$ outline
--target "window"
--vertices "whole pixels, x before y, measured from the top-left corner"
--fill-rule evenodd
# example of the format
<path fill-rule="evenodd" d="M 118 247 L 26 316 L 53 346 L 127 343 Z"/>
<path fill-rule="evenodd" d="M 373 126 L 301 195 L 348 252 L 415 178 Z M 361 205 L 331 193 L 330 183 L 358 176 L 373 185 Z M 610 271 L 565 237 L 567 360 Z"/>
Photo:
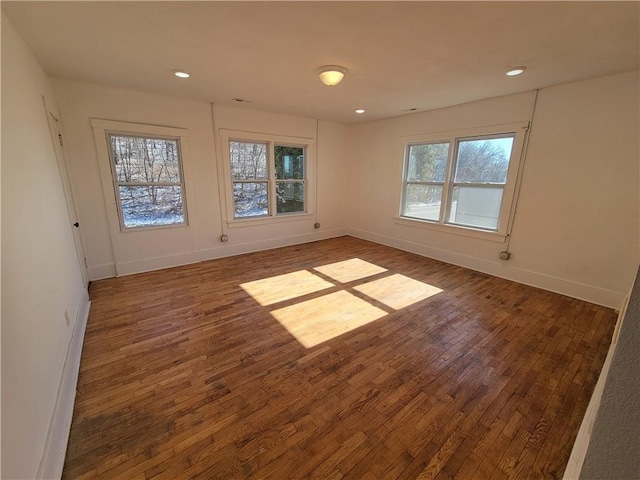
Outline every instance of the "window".
<path fill-rule="evenodd" d="M 223 143 L 228 146 L 224 161 L 230 183 L 230 209 L 228 216 L 231 222 L 238 220 L 274 220 L 275 218 L 295 220 L 299 216 L 310 213 L 309 177 L 312 165 L 309 158 L 312 151 L 313 139 L 290 138 L 268 135 L 249 134 L 240 132 L 222 131 Z"/>
<path fill-rule="evenodd" d="M 180 155 L 180 139 L 149 136 L 143 136 L 115 133 L 107 133 L 108 143 L 114 186 L 121 226 L 125 229 L 144 227 L 151 227 L 186 224 L 186 216 L 184 187 Z"/>
<path fill-rule="evenodd" d="M 494 132 L 473 131 L 442 135 L 432 138 L 426 137 L 406 144 L 401 209 L 401 218 L 417 220 L 436 225 L 447 225 L 477 230 L 506 234 L 517 174 L 521 148 L 526 125 L 518 124 Z"/>

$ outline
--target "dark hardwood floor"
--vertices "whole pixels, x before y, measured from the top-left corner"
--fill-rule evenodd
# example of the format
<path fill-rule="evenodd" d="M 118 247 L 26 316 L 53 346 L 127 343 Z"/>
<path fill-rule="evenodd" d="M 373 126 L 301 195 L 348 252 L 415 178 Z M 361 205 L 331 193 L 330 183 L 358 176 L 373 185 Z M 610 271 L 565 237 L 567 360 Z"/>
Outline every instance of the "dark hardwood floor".
<path fill-rule="evenodd" d="M 75 408 L 63 478 L 184 479 L 188 478 L 449 479 L 561 478 L 610 342 L 616 316 L 612 310 L 357 239 L 346 237 L 92 283 L 92 304 L 85 339 Z"/>

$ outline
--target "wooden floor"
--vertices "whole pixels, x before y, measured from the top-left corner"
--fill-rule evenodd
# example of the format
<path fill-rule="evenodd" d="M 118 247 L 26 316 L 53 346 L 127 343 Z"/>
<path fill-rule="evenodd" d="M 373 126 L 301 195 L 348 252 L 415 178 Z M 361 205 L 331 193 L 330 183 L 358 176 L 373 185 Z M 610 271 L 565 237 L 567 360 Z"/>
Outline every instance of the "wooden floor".
<path fill-rule="evenodd" d="M 183 479 L 190 478 L 276 479 L 561 478 L 611 338 L 616 316 L 612 310 L 349 237 L 335 239 L 92 283 L 90 292 L 92 303 L 84 346 L 76 402 L 63 478 Z M 327 312 L 345 317 L 331 319 Z"/>

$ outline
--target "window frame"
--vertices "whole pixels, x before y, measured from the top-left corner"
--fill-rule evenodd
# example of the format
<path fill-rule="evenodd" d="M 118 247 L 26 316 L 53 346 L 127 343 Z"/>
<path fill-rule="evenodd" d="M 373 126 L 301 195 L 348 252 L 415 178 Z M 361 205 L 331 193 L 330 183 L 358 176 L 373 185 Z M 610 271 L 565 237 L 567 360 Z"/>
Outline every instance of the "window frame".
<path fill-rule="evenodd" d="M 117 233 L 128 234 L 157 230 L 164 230 L 190 228 L 188 208 L 188 201 L 187 182 L 185 170 L 185 165 L 188 161 L 189 133 L 187 129 L 129 122 L 91 118 L 90 122 L 93 132 L 97 152 L 104 197 L 107 204 L 107 214 L 113 236 L 117 227 Z M 132 227 L 125 227 L 119 190 L 116 186 L 116 176 L 109 135 L 115 135 L 147 138 L 178 139 L 179 161 L 184 222 L 165 225 L 155 225 Z"/>
<path fill-rule="evenodd" d="M 223 170 L 226 191 L 225 200 L 226 204 L 227 226 L 231 228 L 283 222 L 307 220 L 313 217 L 315 194 L 315 139 L 306 137 L 298 137 L 220 129 Z M 230 142 L 235 142 L 267 144 L 267 176 L 268 214 L 245 217 L 236 217 L 233 190 L 234 183 L 238 182 L 232 176 L 231 165 Z M 275 146 L 299 147 L 304 149 L 303 179 L 276 179 L 275 163 Z M 289 182 L 302 183 L 304 187 L 304 200 L 305 212 L 291 212 L 277 213 L 277 206 L 276 189 L 278 182 Z"/>
<path fill-rule="evenodd" d="M 145 229 L 153 229 L 189 226 L 186 192 L 183 166 L 182 149 L 180 136 L 171 135 L 131 133 L 109 130 L 105 130 L 105 134 L 113 184 L 114 192 L 121 231 L 127 231 Z M 176 141 L 177 147 L 178 170 L 180 177 L 180 182 L 122 182 L 118 181 L 111 140 L 112 136 L 147 139 L 172 140 Z M 154 186 L 159 187 L 168 186 L 173 187 L 177 186 L 180 187 L 183 221 L 178 223 L 152 225 L 130 226 L 125 226 L 124 215 L 120 190 L 120 186 L 131 187 L 135 187 Z"/>
<path fill-rule="evenodd" d="M 521 156 L 525 138 L 529 127 L 528 121 L 515 123 L 438 133 L 414 135 L 405 137 L 399 207 L 395 223 L 409 226 L 425 228 L 500 242 L 504 242 L 509 234 L 513 218 L 513 209 L 516 191 L 521 181 Z M 410 148 L 414 145 L 437 144 L 448 143 L 449 147 L 439 216 L 438 220 L 422 219 L 405 215 L 407 184 L 426 184 L 441 185 L 437 182 L 415 182 L 407 180 L 408 174 Z M 459 146 L 462 141 L 512 137 L 513 142 L 505 184 L 491 183 L 481 183 L 455 182 Z M 478 186 L 485 188 L 501 186 L 503 191 L 498 217 L 498 224 L 496 230 L 475 226 L 471 226 L 447 221 L 451 211 L 454 187 L 461 186 Z"/>

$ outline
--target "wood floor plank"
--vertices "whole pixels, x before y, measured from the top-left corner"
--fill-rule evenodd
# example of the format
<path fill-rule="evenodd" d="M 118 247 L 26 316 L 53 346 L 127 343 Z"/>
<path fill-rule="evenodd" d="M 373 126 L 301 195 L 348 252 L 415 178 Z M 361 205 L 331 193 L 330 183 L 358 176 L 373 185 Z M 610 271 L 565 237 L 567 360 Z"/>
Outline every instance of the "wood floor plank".
<path fill-rule="evenodd" d="M 92 282 L 90 292 L 92 303 L 85 338 L 72 425 L 63 475 L 64 479 L 185 479 L 189 478 L 340 479 L 561 478 L 578 429 L 610 343 L 616 315 L 612 310 L 350 237 L 339 238 L 158 271 Z M 358 309 L 343 310 L 353 316 L 375 311 L 380 318 L 351 318 L 359 327 L 340 334 L 340 316 L 331 319 L 332 331 L 318 331 L 326 322 L 317 319 L 324 298 L 357 299 Z M 307 348 L 295 338 L 303 328 L 304 338 L 323 341 Z M 290 314 L 283 325 L 272 312 L 285 308 Z M 299 330 L 289 333 L 287 323 Z"/>

